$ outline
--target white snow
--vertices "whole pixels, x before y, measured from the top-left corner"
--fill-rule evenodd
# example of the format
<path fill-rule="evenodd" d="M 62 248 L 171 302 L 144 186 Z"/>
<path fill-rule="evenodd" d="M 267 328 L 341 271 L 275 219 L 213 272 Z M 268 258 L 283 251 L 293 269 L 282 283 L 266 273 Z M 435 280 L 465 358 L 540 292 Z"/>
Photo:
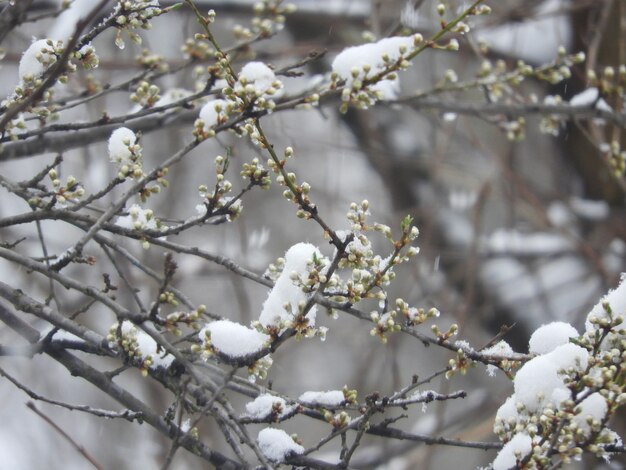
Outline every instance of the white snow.
<path fill-rule="evenodd" d="M 258 433 L 258 444 L 261 451 L 266 458 L 273 462 L 278 463 L 285 461 L 288 457 L 304 453 L 304 448 L 293 440 L 285 431 L 274 428 L 265 428 Z"/>
<path fill-rule="evenodd" d="M 133 131 L 125 127 L 122 127 L 115 130 L 111 135 L 108 142 L 108 149 L 110 161 L 122 165 L 128 164 L 132 163 L 131 159 L 132 153 L 130 147 L 136 144 L 136 136 Z"/>
<path fill-rule="evenodd" d="M 273 411 L 277 412 L 278 416 L 280 417 L 284 416 L 293 410 L 293 407 L 288 405 L 286 401 L 281 397 L 279 397 L 266 393 L 260 395 L 252 401 L 246 404 L 246 417 L 259 420 L 267 419 L 271 416 Z"/>
<path fill-rule="evenodd" d="M 337 73 L 340 78 L 346 81 L 346 87 L 351 88 L 355 80 L 362 81 L 383 72 L 388 66 L 413 49 L 414 37 L 397 36 L 382 39 L 377 42 L 346 48 L 336 56 L 332 64 L 333 71 Z M 396 98 L 398 89 L 398 80 L 381 80 L 369 88 L 380 93 L 380 99 L 389 100 Z M 389 62 L 384 62 L 385 57 Z"/>
<path fill-rule="evenodd" d="M 572 106 L 585 107 L 590 106 L 597 102 L 599 95 L 599 91 L 596 87 L 588 88 L 572 97 L 570 100 L 570 105 Z"/>
<path fill-rule="evenodd" d="M 257 97 L 265 95 L 272 95 L 278 98 L 279 94 L 278 91 L 282 86 L 276 77 L 274 72 L 267 65 L 262 62 L 256 61 L 246 63 L 239 73 L 239 81 L 238 85 L 245 87 L 248 85 L 252 86 Z"/>
<path fill-rule="evenodd" d="M 515 395 L 513 393 L 498 409 L 496 415 L 496 422 L 500 421 L 505 423 L 516 422 L 519 418 L 519 414 L 517 408 L 516 402 L 517 400 Z"/>
<path fill-rule="evenodd" d="M 54 53 L 52 53 L 52 46 L 48 43 L 52 41 L 48 39 L 41 39 L 33 42 L 24 52 L 20 61 L 18 71 L 20 79 L 23 79 L 28 76 L 32 76 L 34 79 L 42 74 L 56 61 L 56 57 Z"/>
<path fill-rule="evenodd" d="M 171 354 L 167 353 L 161 348 L 159 348 L 155 340 L 143 331 L 137 331 L 136 339 L 143 358 L 150 356 L 152 360 L 152 366 L 160 366 L 166 368 L 173 362 L 174 358 Z"/>
<path fill-rule="evenodd" d="M 558 346 L 569 343 L 569 338 L 578 337 L 579 333 L 573 326 L 568 323 L 562 322 L 553 322 L 548 324 L 544 324 L 531 335 L 529 342 L 529 352 L 533 354 L 545 354 L 551 352 Z"/>
<path fill-rule="evenodd" d="M 528 434 L 524 433 L 518 433 L 501 449 L 493 463 L 493 470 L 508 470 L 516 467 L 516 461 L 521 460 L 531 452 L 532 448 L 532 440 Z"/>
<path fill-rule="evenodd" d="M 514 352 L 510 345 L 506 341 L 502 340 L 488 348 L 481 350 L 480 353 L 489 356 L 502 356 L 506 357 L 511 356 Z M 495 365 L 487 365 L 486 369 L 489 376 L 495 376 L 495 374 L 498 369 Z"/>
<path fill-rule="evenodd" d="M 152 210 L 143 208 L 137 204 L 133 204 L 128 211 L 128 215 L 119 217 L 114 225 L 131 230 L 155 230 L 158 228 Z"/>
<path fill-rule="evenodd" d="M 515 395 L 518 402 L 523 404 L 529 412 L 533 412 L 544 407 L 551 399 L 553 391 L 560 388 L 564 388 L 563 380 L 557 375 L 557 367 L 543 356 L 539 356 L 526 363 L 516 374 L 514 383 Z M 541 380 L 537 379 L 541 376 Z"/>
<path fill-rule="evenodd" d="M 156 367 L 158 366 L 166 368 L 170 366 L 175 357 L 161 349 L 154 339 L 146 333 L 138 329 L 135 325 L 128 321 L 122 321 L 121 332 L 124 337 L 131 339 L 135 341 L 143 359 L 151 358 L 152 362 L 151 367 Z"/>
<path fill-rule="evenodd" d="M 572 368 L 579 372 L 583 372 L 587 367 L 589 354 L 587 350 L 571 343 L 559 345 L 549 353 L 534 358 L 525 364 L 517 373 L 514 380 L 514 392 L 518 402 L 522 403 L 528 411 L 533 412 L 541 409 L 550 403 L 557 408 L 564 398 L 569 398 L 570 394 L 559 371 Z"/>
<path fill-rule="evenodd" d="M 334 390 L 330 391 L 308 391 L 303 393 L 298 399 L 301 404 L 312 407 L 336 407 L 342 405 L 345 401 L 345 397 L 343 391 L 339 390 Z"/>
<path fill-rule="evenodd" d="M 608 410 L 608 406 L 606 400 L 601 394 L 596 392 L 587 397 L 579 404 L 580 412 L 574 416 L 573 421 L 575 423 L 588 435 L 591 429 L 591 427 L 588 421 L 590 419 L 594 421 L 602 421 L 606 416 Z"/>
<path fill-rule="evenodd" d="M 199 336 L 203 342 L 207 340 L 206 333 L 210 332 L 210 344 L 220 353 L 233 358 L 242 358 L 259 352 L 271 341 L 269 336 L 256 330 L 228 320 L 219 320 L 208 324 L 200 331 Z"/>
<path fill-rule="evenodd" d="M 207 131 L 212 127 L 224 121 L 228 118 L 227 109 L 227 101 L 222 99 L 215 99 L 207 102 L 200 110 L 199 117 L 204 123 L 204 130 Z"/>
<path fill-rule="evenodd" d="M 321 260 L 325 259 L 314 245 L 306 243 L 298 243 L 290 248 L 285 255 L 285 263 L 283 271 L 277 280 L 274 287 L 269 293 L 260 315 L 259 322 L 266 327 L 283 325 L 291 321 L 297 312 L 300 304 L 307 301 L 308 296 L 295 282 L 292 278 L 300 277 L 305 281 L 308 277 L 310 264 L 314 256 Z M 310 326 L 314 326 L 316 315 L 315 305 L 306 315 Z"/>
<path fill-rule="evenodd" d="M 571 106 L 578 107 L 590 107 L 594 105 L 596 109 L 612 112 L 613 110 L 604 99 L 600 97 L 599 91 L 596 87 L 591 87 L 586 89 L 580 93 L 572 97 L 569 102 Z"/>
<path fill-rule="evenodd" d="M 613 319 L 620 316 L 624 319 L 626 318 L 626 273 L 622 273 L 620 282 L 618 287 L 606 294 L 594 307 L 589 314 L 585 324 L 586 332 L 591 335 L 595 332 L 597 325 L 592 324 L 590 320 L 592 318 L 599 320 L 608 319 L 609 316 L 603 305 L 607 304 L 610 307 Z M 602 344 L 602 348 L 608 348 L 622 340 L 625 336 L 617 332 L 609 334 Z M 624 322 L 617 327 L 624 328 Z"/>

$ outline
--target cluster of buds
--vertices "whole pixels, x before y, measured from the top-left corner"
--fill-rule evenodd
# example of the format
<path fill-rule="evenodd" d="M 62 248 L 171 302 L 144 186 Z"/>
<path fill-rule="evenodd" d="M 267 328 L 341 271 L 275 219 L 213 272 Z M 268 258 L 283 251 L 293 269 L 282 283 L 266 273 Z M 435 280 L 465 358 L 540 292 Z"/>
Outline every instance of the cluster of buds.
<path fill-rule="evenodd" d="M 492 62 L 486 59 L 482 62 L 475 81 L 454 85 L 454 89 L 468 89 L 480 86 L 487 90 L 492 101 L 500 101 L 506 97 L 516 98 L 514 94 L 513 87 L 519 86 L 526 78 L 533 78 L 553 84 L 559 83 L 572 76 L 571 68 L 585 61 L 585 53 L 567 54 L 564 49 L 560 47 L 557 59 L 549 63 L 535 67 L 519 60 L 511 71 L 504 60 L 499 60 Z"/>
<path fill-rule="evenodd" d="M 73 201 L 79 199 L 84 196 L 85 190 L 78 182 L 75 177 L 71 175 L 66 178 L 65 184 L 62 184 L 58 176 L 56 169 L 50 169 L 47 176 L 50 178 L 54 193 L 54 198 L 57 204 L 64 206 L 69 201 Z"/>
<path fill-rule="evenodd" d="M 145 203 L 150 196 L 161 193 L 161 188 L 167 188 L 169 185 L 169 181 L 165 178 L 169 171 L 167 167 L 158 171 L 156 175 L 156 184 L 147 185 L 140 190 L 139 195 L 141 202 Z"/>
<path fill-rule="evenodd" d="M 623 96 L 626 88 L 626 65 L 620 64 L 616 71 L 615 67 L 607 66 L 599 73 L 593 70 L 589 70 L 587 74 L 587 78 L 590 87 L 596 87 L 601 91 L 603 95 L 608 96 L 614 94 L 619 96 Z"/>
<path fill-rule="evenodd" d="M 437 325 L 432 325 L 431 329 L 434 335 L 435 335 L 439 342 L 445 342 L 453 336 L 457 334 L 458 330 L 458 324 L 452 324 L 445 332 L 441 331 Z"/>
<path fill-rule="evenodd" d="M 449 380 L 455 373 L 459 372 L 463 375 L 466 374 L 468 369 L 473 363 L 466 355 L 464 350 L 461 348 L 459 348 L 456 353 L 455 357 L 449 360 L 448 367 L 445 376 Z"/>
<path fill-rule="evenodd" d="M 116 323 L 111 326 L 107 335 L 107 340 L 110 344 L 120 346 L 131 364 L 136 365 L 144 377 L 147 376 L 148 372 L 154 361 L 151 355 L 145 355 L 141 349 L 138 340 L 139 333 L 136 327 L 128 322 L 123 322 L 122 324 Z"/>
<path fill-rule="evenodd" d="M 345 403 L 350 404 L 356 404 L 357 402 L 358 397 L 358 393 L 356 389 L 351 389 L 346 385 L 342 388 L 343 396 L 344 394 Z"/>
<path fill-rule="evenodd" d="M 270 158 L 267 162 L 268 166 L 276 175 L 276 182 L 281 186 L 287 187 L 283 192 L 283 196 L 298 207 L 296 214 L 297 217 L 303 219 L 309 219 L 316 205 L 311 202 L 309 195 L 311 190 L 311 185 L 306 182 L 298 183 L 297 176 L 294 172 L 287 172 L 285 173 L 283 169 L 287 160 L 293 156 L 293 148 L 287 147 L 284 152 L 285 158 L 277 162 Z"/>
<path fill-rule="evenodd" d="M 115 323 L 110 328 L 106 339 L 111 343 L 115 343 L 122 347 L 129 357 L 141 357 L 141 353 L 138 346 L 137 339 L 137 330 L 133 325 L 129 328 L 124 328 L 119 323 Z"/>
<path fill-rule="evenodd" d="M 386 344 L 388 340 L 388 334 L 400 331 L 402 326 L 395 321 L 396 313 L 394 310 L 381 315 L 375 311 L 370 314 L 371 320 L 376 324 L 370 331 L 370 336 L 378 336 L 382 343 Z"/>
<path fill-rule="evenodd" d="M 193 39 L 191 37 L 185 41 L 181 49 L 186 59 L 198 61 L 207 61 L 215 57 L 215 50 L 209 43 L 205 34 L 200 33 L 196 33 Z"/>
<path fill-rule="evenodd" d="M 175 307 L 177 307 L 179 304 L 175 294 L 173 292 L 169 291 L 165 291 L 160 294 L 159 299 L 159 303 L 169 305 Z"/>
<path fill-rule="evenodd" d="M 283 0 L 262 0 L 253 5 L 254 16 L 252 20 L 251 31 L 262 37 L 267 37 L 283 29 L 287 14 L 295 13 L 296 9 L 295 4 L 289 3 L 283 3 Z"/>
<path fill-rule="evenodd" d="M 505 132 L 507 139 L 511 141 L 521 141 L 525 138 L 526 132 L 526 121 L 524 117 L 520 117 L 513 121 L 505 121 L 500 124 L 501 129 Z"/>
<path fill-rule="evenodd" d="M 348 426 L 351 422 L 351 418 L 349 414 L 345 411 L 341 411 L 335 415 L 331 411 L 325 410 L 324 413 L 324 418 L 335 430 L 342 429 Z"/>
<path fill-rule="evenodd" d="M 141 68 L 149 70 L 153 70 L 161 73 L 165 73 L 169 70 L 169 66 L 164 57 L 161 55 L 155 53 L 146 48 L 142 48 L 141 52 L 136 56 L 135 61 Z"/>
<path fill-rule="evenodd" d="M 205 305 L 200 305 L 198 308 L 189 312 L 174 312 L 167 315 L 163 326 L 172 333 L 177 336 L 182 336 L 182 331 L 179 325 L 184 325 L 195 330 L 198 330 L 200 326 L 197 322 L 206 310 Z"/>
<path fill-rule="evenodd" d="M 116 24 L 118 28 L 116 35 L 115 43 L 120 49 L 124 49 L 125 45 L 120 33 L 125 29 L 133 42 L 140 44 L 142 41 L 140 35 L 130 30 L 137 29 L 151 29 L 152 25 L 150 20 L 170 10 L 159 8 L 158 1 L 152 0 L 119 0 L 114 12 Z"/>
<path fill-rule="evenodd" d="M 154 105 L 161 97 L 159 94 L 160 90 L 158 86 L 154 84 L 151 84 L 144 80 L 142 80 L 138 85 L 134 92 L 130 96 L 131 101 L 140 105 L 145 108 L 149 108 L 154 106 Z"/>
<path fill-rule="evenodd" d="M 263 110 L 272 112 L 276 105 L 273 98 L 279 96 L 284 84 L 277 79 L 273 71 L 266 65 L 260 62 L 250 62 L 241 70 L 239 78 L 232 86 L 225 87 L 222 91 L 227 98 L 236 102 L 240 102 L 246 107 L 252 106 L 256 110 Z"/>
<path fill-rule="evenodd" d="M 278 279 L 284 268 L 285 264 L 285 260 L 283 257 L 279 257 L 274 263 L 270 263 L 268 267 L 264 273 L 264 277 L 273 281 L 274 283 Z"/>
<path fill-rule="evenodd" d="M 351 104 L 360 109 L 366 109 L 374 105 L 378 100 L 394 98 L 398 77 L 397 72 L 407 69 L 410 64 L 410 58 L 423 41 L 423 37 L 418 33 L 409 38 L 388 38 L 373 44 L 368 44 L 347 49 L 337 56 L 333 64 L 333 71 L 331 75 L 331 89 L 343 87 L 341 94 L 342 103 L 340 109 L 341 113 L 345 113 Z M 363 63 L 362 57 L 374 55 L 372 63 Z M 381 57 L 374 57 L 379 53 Z"/>
<path fill-rule="evenodd" d="M 397 298 L 395 303 L 396 305 L 396 311 L 404 317 L 408 325 L 414 326 L 419 325 L 430 319 L 439 317 L 440 313 L 439 310 L 433 307 L 429 309 L 410 307 L 408 303 L 401 298 Z"/>
<path fill-rule="evenodd" d="M 542 116 L 539 125 L 539 129 L 541 133 L 550 135 L 557 136 L 561 128 L 563 121 L 559 115 L 551 114 Z M 558 95 L 549 95 L 544 98 L 543 104 L 547 105 L 554 106 L 562 105 L 563 101 L 562 97 Z"/>
<path fill-rule="evenodd" d="M 225 178 L 225 174 L 228 169 L 230 158 L 218 155 L 215 159 L 216 183 L 211 191 L 206 185 L 199 186 L 199 194 L 203 201 L 202 205 L 196 207 L 201 216 L 223 215 L 227 215 L 231 221 L 238 217 L 243 209 L 241 199 L 225 196 L 232 191 L 232 183 Z"/>
<path fill-rule="evenodd" d="M 264 380 L 267 378 L 268 372 L 274 362 L 270 355 L 266 355 L 248 366 L 248 381 L 254 382 L 257 380 Z"/>
<path fill-rule="evenodd" d="M 193 135 L 200 141 L 215 136 L 215 127 L 226 123 L 230 114 L 238 110 L 238 104 L 230 100 L 218 99 L 214 99 L 207 102 L 201 109 L 199 114 L 199 118 L 195 120 Z"/>
<path fill-rule="evenodd" d="M 248 181 L 252 185 L 261 187 L 261 189 L 268 189 L 271 184 L 271 180 L 269 176 L 269 171 L 260 163 L 258 158 L 254 158 L 250 163 L 243 163 L 241 172 L 240 173 L 243 179 Z"/>
<path fill-rule="evenodd" d="M 369 230 L 369 226 L 366 223 L 366 218 L 370 215 L 369 206 L 369 202 L 366 200 L 362 200 L 360 204 L 352 203 L 351 202 L 349 210 L 346 215 L 347 219 L 351 223 L 353 231 L 365 231 Z"/>
<path fill-rule="evenodd" d="M 605 459 L 611 458 L 610 446 L 621 443 L 620 437 L 606 426 L 611 418 L 626 401 L 623 367 L 626 360 L 626 330 L 623 326 L 623 317 L 612 310 L 606 301 L 602 306 L 605 311 L 587 316 L 586 333 L 571 340 L 584 354 L 587 359 L 559 369 L 558 373 L 564 385 L 560 392 L 540 398 L 538 407 L 526 406 L 514 395 L 499 409 L 494 426 L 494 431 L 503 442 L 508 443 L 521 434 L 532 444 L 532 450 L 523 459 L 524 468 L 545 468 L 578 460 L 585 451 Z"/>
<path fill-rule="evenodd" d="M 626 173 L 626 150 L 621 149 L 621 146 L 618 140 L 613 140 L 610 144 L 601 146 L 601 150 L 602 150 L 612 169 L 616 177 L 623 177 Z"/>
<path fill-rule="evenodd" d="M 97 68 L 99 64 L 99 58 L 96 53 L 95 49 L 92 45 L 88 44 L 72 54 L 72 57 L 80 62 L 85 70 L 89 70 Z"/>

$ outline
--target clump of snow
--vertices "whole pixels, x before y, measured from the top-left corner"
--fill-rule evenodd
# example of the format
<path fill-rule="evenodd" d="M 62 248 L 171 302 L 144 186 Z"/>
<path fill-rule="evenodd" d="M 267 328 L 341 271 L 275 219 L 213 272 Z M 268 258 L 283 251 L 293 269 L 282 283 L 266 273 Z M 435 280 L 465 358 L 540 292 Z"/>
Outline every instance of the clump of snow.
<path fill-rule="evenodd" d="M 600 422 L 605 418 L 608 411 L 608 406 L 606 400 L 601 394 L 596 392 L 584 399 L 578 406 L 579 411 L 573 418 L 573 422 L 577 424 L 580 429 L 582 429 L 586 436 L 588 435 L 592 428 L 590 425 L 589 421 L 594 422 Z"/>
<path fill-rule="evenodd" d="M 493 463 L 493 470 L 508 470 L 512 468 L 516 468 L 516 463 L 522 460 L 531 453 L 532 447 L 532 439 L 527 433 L 518 433 L 507 443 L 502 447 Z"/>
<path fill-rule="evenodd" d="M 563 389 L 564 385 L 563 381 L 558 375 L 558 368 L 542 355 L 526 363 L 516 374 L 514 384 L 515 394 L 517 401 L 524 405 L 528 411 L 535 411 L 551 402 L 553 392 L 557 389 Z M 541 376 L 541 380 L 537 379 Z"/>
<path fill-rule="evenodd" d="M 308 243 L 298 243 L 290 248 L 285 255 L 285 264 L 282 272 L 264 303 L 259 322 L 265 327 L 283 327 L 294 319 L 300 309 L 307 300 L 308 294 L 303 291 L 301 286 L 297 284 L 299 279 L 307 281 L 314 258 L 326 264 L 327 260 L 322 256 L 317 247 Z M 309 322 L 309 326 L 314 326 L 316 317 L 316 306 L 309 310 L 306 316 Z"/>
<path fill-rule="evenodd" d="M 304 448 L 293 440 L 285 431 L 274 428 L 265 428 L 258 433 L 258 442 L 259 448 L 265 457 L 269 460 L 276 463 L 282 463 L 288 458 L 294 455 L 299 455 L 304 452 Z"/>
<path fill-rule="evenodd" d="M 570 106 L 576 106 L 581 107 L 590 106 L 597 102 L 599 97 L 599 91 L 596 87 L 588 88 L 572 97 L 570 100 Z"/>
<path fill-rule="evenodd" d="M 199 117 L 204 122 L 204 130 L 207 131 L 211 128 L 226 121 L 228 117 L 228 101 L 221 99 L 215 99 L 207 102 L 200 110 Z"/>
<path fill-rule="evenodd" d="M 200 331 L 199 336 L 203 344 L 209 341 L 211 346 L 221 354 L 235 359 L 242 358 L 258 353 L 269 343 L 271 338 L 267 335 L 256 330 L 228 320 L 219 320 L 208 324 Z"/>
<path fill-rule="evenodd" d="M 508 357 L 515 353 L 514 352 L 510 345 L 506 341 L 502 340 L 488 348 L 481 350 L 481 354 L 488 356 L 497 356 Z M 496 366 L 489 364 L 486 368 L 488 375 L 493 377 L 498 369 Z"/>
<path fill-rule="evenodd" d="M 290 413 L 294 407 L 288 405 L 286 401 L 281 397 L 278 397 L 267 393 L 260 395 L 252 401 L 246 404 L 246 417 L 258 420 L 263 420 L 275 415 L 280 418 Z"/>
<path fill-rule="evenodd" d="M 110 161 L 122 165 L 134 163 L 132 158 L 134 152 L 133 148 L 136 143 L 136 136 L 133 131 L 125 127 L 122 127 L 115 130 L 111 135 L 108 142 L 108 149 Z"/>
<path fill-rule="evenodd" d="M 119 217 L 118 218 L 115 225 L 130 230 L 154 230 L 158 229 L 157 223 L 152 210 L 143 208 L 137 204 L 133 204 L 128 211 L 128 215 Z"/>
<path fill-rule="evenodd" d="M 610 317 L 614 319 L 618 317 L 626 319 L 626 273 L 622 273 L 621 279 L 618 287 L 606 294 L 592 309 L 587 318 L 585 325 L 586 331 L 589 336 L 594 335 L 599 326 L 597 322 L 608 322 Z M 605 339 L 602 344 L 603 349 L 610 349 L 613 345 L 617 345 L 622 340 L 626 337 L 626 335 L 616 332 L 611 332 Z M 610 309 L 611 314 L 608 313 L 605 305 Z M 623 323 L 618 327 L 623 329 Z"/>
<path fill-rule="evenodd" d="M 495 421 L 496 425 L 504 426 L 507 428 L 513 424 L 513 428 L 515 424 L 519 419 L 520 415 L 517 409 L 516 399 L 515 395 L 511 395 L 498 409 L 496 415 Z"/>
<path fill-rule="evenodd" d="M 345 397 L 343 391 L 339 390 L 333 390 L 331 391 L 308 391 L 303 393 L 298 399 L 301 404 L 311 407 L 326 407 L 330 408 L 337 407 L 345 403 Z"/>
<path fill-rule="evenodd" d="M 568 341 L 580 334 L 568 323 L 556 322 L 541 326 L 532 336 L 529 342 L 529 352 L 538 355 L 522 366 L 516 374 L 514 380 L 514 392 L 498 410 L 494 424 L 494 432 L 505 442 L 509 440 L 493 464 L 493 469 L 515 467 L 513 442 L 519 439 L 523 443 L 528 444 L 528 437 L 517 437 L 525 434 L 525 429 L 534 429 L 544 416 L 559 416 L 554 413 L 562 410 L 575 398 L 585 398 L 575 407 L 571 422 L 575 433 L 586 438 L 593 436 L 597 443 L 613 442 L 614 432 L 606 428 L 604 422 L 609 412 L 609 405 L 603 394 L 589 385 L 573 395 L 570 380 L 578 380 L 584 374 L 593 382 L 597 379 L 603 382 L 601 369 L 590 356 L 600 329 L 615 325 L 609 321 L 609 315 L 614 321 L 617 314 L 626 310 L 626 275 L 623 275 L 620 285 L 614 290 L 609 292 L 592 310 L 587 319 L 586 332 L 581 341 L 589 350 Z M 612 330 L 601 346 L 619 356 L 619 348 L 624 336 L 624 330 Z M 520 457 L 528 453 L 528 445 L 518 451 Z M 601 449 L 607 444 L 598 444 Z"/>
<path fill-rule="evenodd" d="M 282 87 L 282 83 L 276 78 L 275 72 L 262 62 L 256 61 L 246 63 L 239 73 L 239 80 L 236 86 L 245 89 L 249 95 L 252 91 L 258 98 L 265 95 L 279 97 L 279 91 Z"/>
<path fill-rule="evenodd" d="M 560 371 L 571 369 L 582 372 L 587 368 L 589 354 L 587 350 L 571 343 L 566 343 L 557 347 L 549 353 L 534 358 L 525 364 L 517 373 L 514 380 L 514 388 L 517 401 L 525 406 L 528 411 L 533 412 L 539 410 L 549 404 L 558 407 L 563 399 L 569 398 L 570 393 L 565 384 Z"/>
<path fill-rule="evenodd" d="M 153 338 L 146 333 L 138 329 L 135 325 L 128 321 L 123 321 L 121 325 L 121 329 L 122 338 L 128 342 L 127 344 L 132 345 L 132 351 L 144 361 L 149 360 L 151 368 L 158 367 L 168 368 L 174 360 L 174 356 L 164 351 Z M 117 335 L 118 324 L 116 323 L 111 328 L 112 332 Z M 112 340 L 112 345 L 116 345 Z"/>
<path fill-rule="evenodd" d="M 332 64 L 332 69 L 341 79 L 346 81 L 346 87 L 350 88 L 385 71 L 386 69 L 412 50 L 415 42 L 415 36 L 405 37 L 398 36 L 381 39 L 377 42 L 347 48 L 337 55 Z M 399 87 L 397 77 L 392 80 L 383 79 L 370 86 L 370 90 L 378 93 L 379 99 L 386 100 L 395 99 Z"/>
<path fill-rule="evenodd" d="M 599 88 L 591 87 L 586 89 L 580 93 L 574 96 L 570 100 L 570 105 L 576 107 L 588 107 L 595 106 L 596 109 L 607 111 L 612 111 L 612 109 L 604 99 L 600 97 Z"/>
<path fill-rule="evenodd" d="M 579 333 L 573 326 L 568 323 L 562 322 L 554 322 L 543 325 L 532 334 L 529 341 L 529 352 L 533 354 L 545 354 L 551 352 L 557 347 L 568 343 L 570 338 L 578 337 Z"/>
<path fill-rule="evenodd" d="M 596 87 L 591 87 L 577 94 L 570 99 L 570 106 L 590 106 L 598 101 L 599 95 L 599 91 Z"/>
<path fill-rule="evenodd" d="M 19 64 L 18 71 L 20 79 L 24 80 L 28 78 L 35 78 L 43 74 L 50 66 L 56 62 L 56 56 L 54 53 L 52 40 L 48 39 L 41 39 L 33 42 L 23 54 Z"/>

